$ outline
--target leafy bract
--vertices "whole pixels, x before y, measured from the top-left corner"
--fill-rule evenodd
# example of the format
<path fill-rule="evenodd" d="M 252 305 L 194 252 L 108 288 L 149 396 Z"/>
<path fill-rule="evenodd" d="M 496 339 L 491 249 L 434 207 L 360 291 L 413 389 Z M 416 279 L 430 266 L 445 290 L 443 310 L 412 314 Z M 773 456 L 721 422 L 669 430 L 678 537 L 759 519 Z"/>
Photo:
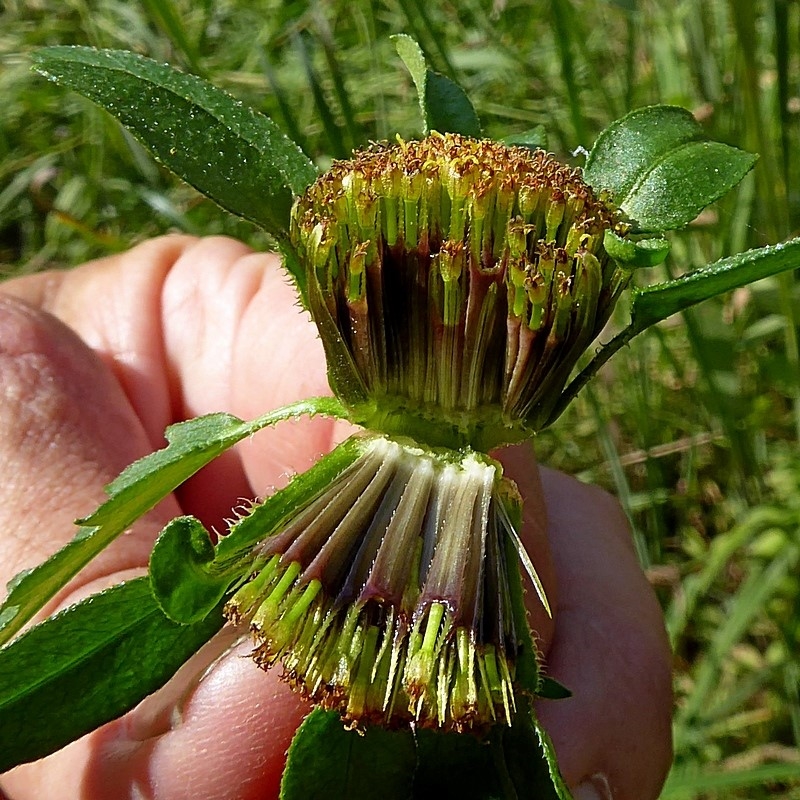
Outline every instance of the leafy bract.
<path fill-rule="evenodd" d="M 83 600 L 34 627 L 0 651 L 0 772 L 51 753 L 82 735 L 123 714 L 162 685 L 221 627 L 223 621 L 220 609 L 195 625 L 178 625 L 166 618 L 153 599 L 146 577 L 124 583 Z"/>
<path fill-rule="evenodd" d="M 481 137 L 481 126 L 475 110 L 463 89 L 448 78 L 429 69 L 420 45 L 412 37 L 403 34 L 391 37 L 399 54 L 409 71 L 417 89 L 424 125 L 424 135 L 434 131 L 441 133 L 451 132 L 477 138 Z"/>
<path fill-rule="evenodd" d="M 800 268 L 800 236 L 787 242 L 755 249 L 724 258 L 667 283 L 633 290 L 630 324 L 600 350 L 592 360 L 565 389 L 547 423 L 552 423 L 563 411 L 567 405 L 607 360 L 641 332 L 676 313 L 716 296 L 759 280 L 776 275 L 787 270 Z"/>
<path fill-rule="evenodd" d="M 232 526 L 230 533 L 221 539 L 216 548 L 215 556 L 218 569 L 228 571 L 258 542 L 275 531 L 304 505 L 309 503 L 357 459 L 362 450 L 362 443 L 359 437 L 351 437 L 321 458 L 308 470 L 294 477 L 285 488 L 275 493 Z"/>
<path fill-rule="evenodd" d="M 662 237 L 645 238 L 637 240 L 630 238 L 622 238 L 609 229 L 604 235 L 604 246 L 608 254 L 619 263 L 629 268 L 651 267 L 663 263 L 669 253 L 670 245 L 668 240 Z"/>
<path fill-rule="evenodd" d="M 73 540 L 42 564 L 14 579 L 9 586 L 9 593 L 0 610 L 0 644 L 6 642 L 61 588 L 84 566 L 133 523 L 197 471 L 236 443 L 260 430 L 283 420 L 307 414 L 322 414 L 341 418 L 346 413 L 334 398 L 317 398 L 303 401 L 270 412 L 250 422 L 244 422 L 229 414 L 216 413 L 174 425 L 167 429 L 168 446 L 137 461 L 124 470 L 107 488 L 109 499 L 92 514 L 80 522 L 83 526 Z"/>
<path fill-rule="evenodd" d="M 233 583 L 248 571 L 254 561 L 253 546 L 281 529 L 283 524 L 335 480 L 338 475 L 354 462 L 360 452 L 360 440 L 352 437 L 338 446 L 307 471 L 296 476 L 286 486 L 255 506 L 232 526 L 229 534 L 221 538 L 215 549 L 212 544 L 208 532 L 199 521 L 191 517 L 180 517 L 173 520 L 162 531 L 151 554 L 149 571 L 153 593 L 164 613 L 178 623 L 194 623 L 213 610 Z"/>
<path fill-rule="evenodd" d="M 219 604 L 234 576 L 225 573 L 220 574 L 213 569 L 214 549 L 207 530 L 196 518 L 184 516 L 171 520 L 162 531 L 151 553 L 149 574 L 153 595 L 164 613 L 173 621 L 183 624 L 199 622 Z"/>
<path fill-rule="evenodd" d="M 303 723 L 290 747 L 280 795 L 282 800 L 371 800 L 375 797 L 375 778 L 380 775 L 380 795 L 383 800 L 406 800 L 410 798 L 436 798 L 440 800 L 569 800 L 570 795 L 555 765 L 555 754 L 550 740 L 532 716 L 526 701 L 521 701 L 516 723 L 510 728 L 498 726 L 483 740 L 475 736 L 424 730 L 389 731 L 371 726 L 362 732 L 345 730 L 338 713 L 317 708 Z"/>
<path fill-rule="evenodd" d="M 286 768 L 283 775 L 280 796 L 281 800 L 364 800 L 376 797 L 376 780 L 379 776 L 381 800 L 406 800 L 412 796 L 413 778 L 416 765 L 414 741 L 409 731 L 392 732 L 373 726 L 364 733 L 345 730 L 338 713 L 317 708 L 305 720 L 296 734 L 289 749 Z"/>
<path fill-rule="evenodd" d="M 345 730 L 336 711 L 314 710 L 300 727 L 291 745 L 281 787 L 281 800 L 372 800 L 375 796 L 375 777 L 380 774 L 380 795 L 383 800 L 406 800 L 410 797 L 443 800 L 510 800 L 522 797 L 534 797 L 538 800 L 569 800 L 570 796 L 555 766 L 555 756 L 551 743 L 525 704 L 512 728 L 498 726 L 486 737 L 434 731 L 389 731 L 370 726 L 363 732 Z"/>
<path fill-rule="evenodd" d="M 584 178 L 595 190 L 610 190 L 615 203 L 636 223 L 637 230 L 659 232 L 676 229 L 691 222 L 703 208 L 721 197 L 737 184 L 754 165 L 757 157 L 728 145 L 708 140 L 701 126 L 687 110 L 678 107 L 658 105 L 637 109 L 613 123 L 600 134 L 588 157 L 584 171 Z"/>
<path fill-rule="evenodd" d="M 48 47 L 33 54 L 34 68 L 51 80 L 74 89 L 108 110 L 136 135 L 165 166 L 226 209 L 254 222 L 285 243 L 293 196 L 301 193 L 316 177 L 316 168 L 297 146 L 267 117 L 247 107 L 224 91 L 199 78 L 127 51 L 100 50 L 84 47 Z"/>

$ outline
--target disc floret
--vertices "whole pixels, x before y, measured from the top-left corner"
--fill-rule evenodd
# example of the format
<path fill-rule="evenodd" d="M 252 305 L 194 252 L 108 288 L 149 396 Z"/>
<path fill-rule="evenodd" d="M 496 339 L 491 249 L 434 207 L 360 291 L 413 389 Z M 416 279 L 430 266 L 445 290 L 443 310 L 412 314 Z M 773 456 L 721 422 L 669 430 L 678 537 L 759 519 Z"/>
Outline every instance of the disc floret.
<path fill-rule="evenodd" d="M 516 702 L 515 671 L 526 624 L 511 601 L 519 554 L 548 610 L 544 592 L 511 520 L 520 518 L 517 488 L 486 453 L 491 447 L 526 438 L 546 423 L 577 360 L 601 329 L 631 274 L 604 250 L 606 232 L 624 236 L 628 229 L 605 196 L 597 196 L 575 171 L 543 152 L 451 135 L 434 134 L 421 141 L 376 144 L 347 161 L 337 162 L 294 203 L 290 237 L 306 270 L 306 296 L 326 351 L 331 385 L 355 421 L 369 431 L 346 444 L 358 453 L 349 466 L 304 506 L 263 532 L 250 578 L 229 601 L 228 614 L 237 622 L 247 621 L 256 640 L 255 660 L 265 668 L 280 660 L 291 682 L 315 702 L 338 709 L 350 723 L 411 724 L 449 730 L 483 730 L 494 723 L 512 723 Z"/>

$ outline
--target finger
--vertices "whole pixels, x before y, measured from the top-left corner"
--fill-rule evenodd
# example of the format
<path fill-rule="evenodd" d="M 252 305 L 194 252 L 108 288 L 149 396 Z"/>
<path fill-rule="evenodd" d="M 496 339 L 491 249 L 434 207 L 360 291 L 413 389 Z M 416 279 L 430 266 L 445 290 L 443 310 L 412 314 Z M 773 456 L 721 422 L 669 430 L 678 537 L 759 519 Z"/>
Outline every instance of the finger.
<path fill-rule="evenodd" d="M 546 661 L 547 672 L 573 691 L 572 699 L 539 702 L 537 713 L 553 740 L 561 768 L 570 787 L 590 782 L 615 800 L 652 800 L 658 796 L 671 762 L 671 695 L 670 652 L 660 607 L 639 566 L 632 545 L 628 524 L 618 504 L 608 494 L 560 473 L 542 469 L 542 481 L 549 514 L 549 530 L 560 590 L 557 623 L 552 645 Z"/>
<path fill-rule="evenodd" d="M 322 345 L 309 315 L 300 307 L 297 292 L 274 254 L 243 252 L 235 260 L 226 255 L 230 245 L 227 239 L 204 240 L 177 259 L 164 287 L 165 327 L 165 348 L 176 368 L 187 415 L 225 409 L 244 419 L 252 419 L 267 411 L 295 401 L 330 394 Z M 279 424 L 242 443 L 238 449 L 248 479 L 255 492 L 264 495 L 285 484 L 291 475 L 305 470 L 351 430 L 322 417 Z M 226 393 L 215 398 L 207 393 L 208 386 L 226 386 Z M 195 310 L 190 316 L 181 311 L 189 306 Z"/>
<path fill-rule="evenodd" d="M 69 273 L 49 273 L 10 281 L 4 288 L 53 313 L 93 347 L 115 375 L 150 438 L 152 449 L 163 445 L 163 429 L 170 423 L 206 413 L 226 411 L 248 420 L 288 402 L 329 393 L 323 351 L 312 322 L 298 304 L 296 292 L 274 254 L 254 253 L 239 242 L 223 237 L 168 236 L 148 241 L 121 255 L 99 260 Z M 322 417 L 265 431 L 209 465 L 179 491 L 180 502 L 209 526 L 221 524 L 238 498 L 252 495 L 285 484 L 291 474 L 304 470 L 350 430 Z"/>
<path fill-rule="evenodd" d="M 117 382 L 95 355 L 73 333 L 54 318 L 8 296 L 0 295 L 0 462 L 5 472 L 0 492 L 0 567 L 3 585 L 18 570 L 34 566 L 74 536 L 73 519 L 94 509 L 103 499 L 103 487 L 124 465 L 148 449 L 147 439 Z M 113 571 L 112 582 L 145 563 L 159 520 L 152 517 L 174 515 L 175 508 L 164 508 L 143 522 L 138 536 L 122 536 L 54 599 L 57 605 L 91 585 L 99 589 Z M 5 787 L 22 798 L 48 796 L 56 784 L 30 785 L 24 768 L 4 780 Z M 78 772 L 65 786 L 65 795 L 78 797 Z"/>
<path fill-rule="evenodd" d="M 0 506 L 0 568 L 5 583 L 16 571 L 36 565 L 74 536 L 74 518 L 88 514 L 105 499 L 103 488 L 128 463 L 149 450 L 147 438 L 118 384 L 98 358 L 68 329 L 52 317 L 0 293 L 0 459 L 4 472 Z M 141 524 L 142 536 L 123 536 L 79 576 L 81 585 L 111 573 L 145 565 L 156 529 L 176 508 L 170 504 L 154 512 Z"/>
<path fill-rule="evenodd" d="M 198 240 L 184 236 L 167 236 L 145 242 L 127 252 L 94 261 L 74 270 L 45 272 L 13 279 L 2 283 L 2 291 L 54 316 L 74 331 L 105 365 L 120 387 L 149 438 L 149 450 L 162 445 L 164 427 L 174 420 L 172 391 L 164 351 L 162 331 L 162 291 L 164 282 L 177 258 Z"/>
<path fill-rule="evenodd" d="M 150 448 L 146 436 L 117 381 L 92 351 L 58 321 L 11 298 L 0 300 L 0 379 L 5 401 L 0 407 L 0 458 L 15 482 L 2 488 L 5 539 L 0 541 L 2 567 L 12 571 L 36 563 L 73 535 L 71 519 L 92 509 L 103 499 L 103 487 L 124 465 Z M 143 739 L 129 734 L 147 727 L 133 722 L 148 712 L 142 710 L 78 741 L 53 757 L 19 768 L 3 778 L 6 789 L 19 798 L 48 796 L 54 785 L 67 797 L 119 796 L 119 783 L 91 782 L 103 765 L 128 769 L 132 781 L 142 776 L 134 770 L 137 765 L 155 784 L 170 787 L 160 797 L 175 797 L 174 785 L 186 781 L 186 774 L 209 779 L 210 791 L 218 791 L 220 776 L 234 771 L 242 783 L 242 797 L 250 796 L 248 786 L 269 785 L 280 774 L 289 737 L 306 709 L 274 675 L 266 676 L 250 662 L 231 655 L 209 681 L 187 696 L 187 716 L 174 730 L 157 730 Z M 154 535 L 165 519 L 179 512 L 174 502 L 131 534 L 122 537 L 69 586 L 70 598 L 121 579 L 146 564 Z M 193 762 L 200 747 L 212 751 L 200 768 Z M 157 702 L 174 705 L 175 684 Z M 249 746 L 248 758 L 240 758 L 235 748 Z M 254 729 L 270 731 L 269 737 L 253 737 Z M 211 796 L 236 798 L 236 794 L 225 791 Z M 185 752 L 182 742 L 197 745 Z M 186 693 L 178 677 L 179 696 Z"/>
<path fill-rule="evenodd" d="M 271 257 L 254 256 L 232 240 L 180 240 L 178 248 L 172 239 L 146 244 L 119 258 L 103 260 L 70 274 L 14 283 L 11 289 L 51 308 L 99 349 L 101 357 L 115 372 L 132 406 L 151 430 L 171 418 L 225 408 L 247 417 L 278 404 L 325 390 L 324 359 L 309 320 L 296 307 L 294 295 Z M 107 782 L 93 779 L 111 762 L 118 776 L 112 796 L 127 779 L 132 786 L 147 774 L 159 796 L 175 797 L 179 786 L 193 786 L 192 796 L 245 797 L 253 786 L 273 794 L 291 736 L 307 708 L 272 672 L 268 676 L 238 655 L 224 658 L 186 703 L 180 675 L 152 701 L 163 705 L 168 718 L 174 705 L 176 688 L 187 711 L 180 723 L 142 737 L 146 705 L 40 763 L 16 770 L 6 779 L 17 789 L 69 780 L 86 788 L 87 798 L 100 791 Z M 281 484 L 289 472 L 304 468 L 331 446 L 331 427 L 317 424 L 322 433 L 312 437 L 300 426 L 291 426 L 271 445 L 267 458 L 253 441 L 255 473 L 265 486 Z M 232 480 L 227 472 L 214 488 L 228 512 L 239 494 L 231 493 Z M 214 742 L 214 753 L 200 764 L 186 756 Z M 239 336 L 237 320 L 250 319 L 252 338 Z M 81 314 L 82 307 L 113 308 L 113 313 Z M 232 401 L 228 387 L 235 385 L 241 375 L 238 406 Z M 182 499 L 195 514 L 198 505 L 187 492 Z M 309 380 L 306 386 L 294 387 L 301 373 Z M 253 730 L 269 730 L 270 736 L 253 737 Z M 139 558 L 145 564 L 152 536 Z M 155 403 L 147 390 L 148 383 L 156 386 Z M 104 568 L 113 574 L 115 562 L 106 560 Z M 281 341 L 281 347 L 264 347 L 267 341 Z M 126 437 L 113 435 L 111 449 Z M 236 352 L 243 354 L 242 366 L 236 366 Z M 164 373 L 172 378 L 162 387 Z M 274 356 L 289 353 L 283 362 Z"/>
<path fill-rule="evenodd" d="M 260 800 L 277 797 L 288 745 L 309 708 L 273 670 L 263 673 L 247 656 L 251 647 L 247 644 L 227 652 L 215 663 L 212 658 L 231 643 L 223 634 L 222 642 L 211 642 L 177 673 L 169 684 L 124 717 L 75 742 L 46 759 L 12 771 L 5 776 L 5 787 L 16 800 L 49 797 L 55 785 L 62 796 L 93 800 L 116 800 L 121 797 L 145 797 L 151 800 Z"/>

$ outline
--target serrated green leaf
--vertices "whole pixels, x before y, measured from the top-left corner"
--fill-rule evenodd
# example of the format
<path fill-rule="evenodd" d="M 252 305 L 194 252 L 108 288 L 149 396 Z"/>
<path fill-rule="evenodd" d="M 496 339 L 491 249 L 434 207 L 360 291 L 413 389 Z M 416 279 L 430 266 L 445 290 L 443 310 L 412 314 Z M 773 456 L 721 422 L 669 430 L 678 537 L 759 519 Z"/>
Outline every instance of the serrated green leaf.
<path fill-rule="evenodd" d="M 130 52 L 79 47 L 48 47 L 33 54 L 34 68 L 49 79 L 78 91 L 113 114 L 141 140 L 165 166 L 226 209 L 263 227 L 281 241 L 285 241 L 293 195 L 301 193 L 316 177 L 316 168 L 295 143 L 286 137 L 270 119 L 245 106 L 230 95 L 201 79 Z"/>
<path fill-rule="evenodd" d="M 700 125 L 687 110 L 673 106 L 651 106 L 636 110 L 616 121 L 601 133 L 588 157 L 583 176 L 594 189 L 610 191 L 615 202 L 637 225 L 637 230 L 660 232 L 676 229 L 691 222 L 703 208 L 721 197 L 737 184 L 753 166 L 758 157 L 725 144 L 709 141 Z"/>
<path fill-rule="evenodd" d="M 479 119 L 469 99 L 463 89 L 447 77 L 428 69 L 424 55 L 418 43 L 408 35 L 401 34 L 391 37 L 416 86 L 426 135 L 432 131 L 457 133 L 476 138 L 481 138 L 481 128 Z"/>
<path fill-rule="evenodd" d="M 82 521 L 83 526 L 73 540 L 46 561 L 15 580 L 0 610 L 0 644 L 7 642 L 38 610 L 84 566 L 133 523 L 197 471 L 233 445 L 263 428 L 293 417 L 318 414 L 345 418 L 346 412 L 335 398 L 316 398 L 292 404 L 268 413 L 248 423 L 227 414 L 213 414 L 171 426 L 167 431 L 168 446 L 134 463 L 106 488 L 110 498 L 91 515 Z"/>
<path fill-rule="evenodd" d="M 171 520 L 159 535 L 150 557 L 149 574 L 153 595 L 164 613 L 172 620 L 181 624 L 192 624 L 204 619 L 219 604 L 232 581 L 238 576 L 238 572 L 221 572 L 214 569 L 214 548 L 207 530 L 196 518 L 183 516 Z"/>
<path fill-rule="evenodd" d="M 163 685 L 195 651 L 223 625 L 221 612 L 213 614 L 197 625 L 178 625 L 167 619 L 153 600 L 147 579 L 143 576 L 90 597 L 34 627 L 0 651 L 0 772 L 54 752 L 73 740 L 126 712 L 148 695 Z"/>
<path fill-rule="evenodd" d="M 559 770 L 555 749 L 550 739 L 525 701 L 512 728 L 506 731 L 503 742 L 503 751 L 510 776 L 519 798 L 528 797 L 532 800 L 572 800 L 572 796 Z"/>

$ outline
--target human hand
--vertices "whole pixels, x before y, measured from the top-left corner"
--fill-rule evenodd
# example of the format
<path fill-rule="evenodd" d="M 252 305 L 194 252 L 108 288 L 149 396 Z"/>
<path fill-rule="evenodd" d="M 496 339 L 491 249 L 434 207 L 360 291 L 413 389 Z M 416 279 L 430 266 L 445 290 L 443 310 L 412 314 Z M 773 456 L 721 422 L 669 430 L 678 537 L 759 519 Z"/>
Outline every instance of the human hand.
<path fill-rule="evenodd" d="M 293 400 L 327 393 L 322 347 L 273 255 L 255 254 L 230 239 L 174 236 L 146 242 L 130 251 L 68 272 L 18 278 L 0 286 L 0 461 L 5 475 L 0 490 L 0 581 L 39 562 L 72 537 L 71 521 L 90 512 L 104 499 L 103 487 L 131 461 L 163 445 L 163 431 L 167 424 L 220 409 L 248 419 Z M 657 796 L 670 760 L 671 699 L 668 649 L 659 607 L 636 562 L 624 516 L 610 496 L 559 473 L 536 469 L 529 446 L 505 450 L 502 460 L 526 499 L 523 537 L 555 608 L 555 624 L 547 619 L 530 591 L 531 619 L 545 657 L 547 673 L 574 691 L 571 700 L 539 702 L 538 712 L 555 743 L 561 768 L 579 800 L 589 798 L 589 784 L 617 800 L 648 800 Z M 228 644 L 224 637 L 208 645 L 168 685 L 123 717 L 47 758 L 7 773 L 0 784 L 14 800 L 58 795 L 73 798 L 260 798 L 277 796 L 286 748 L 309 707 L 280 680 L 278 669 L 265 673 L 246 658 L 247 644 L 237 646 L 206 668 Z M 145 570 L 153 540 L 164 523 L 177 514 L 190 513 L 220 530 L 237 499 L 267 493 L 310 465 L 350 430 L 344 423 L 316 418 L 263 431 L 202 471 L 93 561 L 54 602 L 60 606 Z M 538 511 L 547 504 L 548 529 Z"/>

